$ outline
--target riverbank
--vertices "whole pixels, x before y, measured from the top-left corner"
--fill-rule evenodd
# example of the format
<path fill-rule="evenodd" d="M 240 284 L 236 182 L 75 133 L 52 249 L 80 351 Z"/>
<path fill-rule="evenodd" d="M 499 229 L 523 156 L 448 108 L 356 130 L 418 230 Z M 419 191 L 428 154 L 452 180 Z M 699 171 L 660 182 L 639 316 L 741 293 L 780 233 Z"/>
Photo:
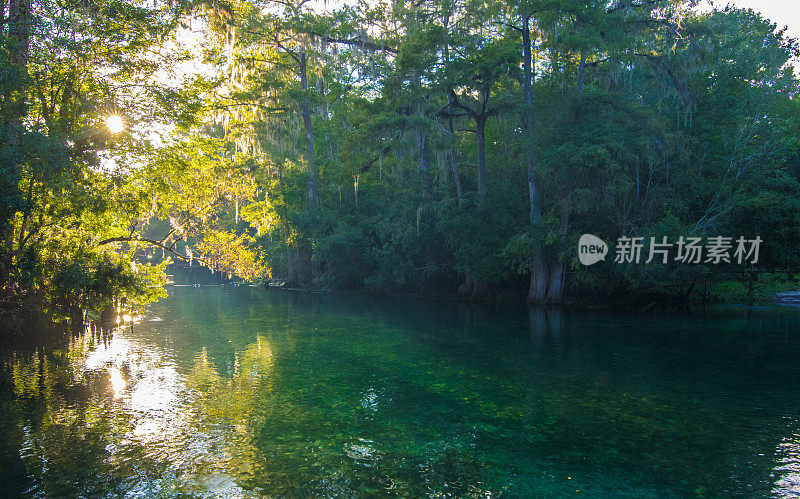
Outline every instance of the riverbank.
<path fill-rule="evenodd" d="M 568 294 L 562 302 L 545 304 L 591 309 L 600 308 L 639 310 L 643 309 L 664 308 L 700 307 L 729 304 L 744 304 L 756 306 L 766 306 L 777 303 L 793 303 L 789 297 L 797 296 L 796 302 L 800 305 L 800 291 L 796 289 L 797 275 L 788 280 L 782 272 L 760 277 L 751 287 L 747 281 L 729 279 L 710 284 L 683 287 L 690 289 L 689 295 L 646 293 L 622 293 L 612 296 L 577 297 Z M 508 292 L 494 292 L 480 297 L 462 296 L 457 294 L 394 292 L 368 292 L 361 290 L 345 290 L 332 288 L 296 287 L 287 287 L 279 280 L 264 284 L 267 288 L 291 292 L 301 292 L 323 294 L 359 294 L 405 298 L 419 298 L 439 300 L 451 300 L 472 303 L 526 303 L 524 291 Z"/>

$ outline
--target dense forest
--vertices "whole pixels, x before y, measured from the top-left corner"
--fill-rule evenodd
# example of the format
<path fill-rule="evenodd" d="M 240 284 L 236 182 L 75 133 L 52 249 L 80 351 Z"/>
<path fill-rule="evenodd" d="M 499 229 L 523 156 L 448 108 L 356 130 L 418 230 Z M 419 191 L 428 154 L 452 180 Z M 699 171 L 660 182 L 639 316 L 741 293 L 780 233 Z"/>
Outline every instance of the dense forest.
<path fill-rule="evenodd" d="M 183 260 L 235 279 L 297 287 L 462 296 L 474 299 L 514 297 L 536 303 L 732 299 L 755 280 L 757 288 L 793 287 L 800 239 L 800 86 L 792 64 L 799 46 L 777 26 L 753 11 L 730 8 L 707 11 L 681 0 L 427 0 L 337 5 L 295 0 L 156 0 L 0 0 L 0 306 L 6 310 L 35 302 L 53 310 L 98 309 L 120 294 L 135 302 L 158 297 L 168 263 Z M 619 237 L 762 237 L 758 264 L 660 262 L 579 264 L 575 247 L 584 232 L 612 242 Z"/>

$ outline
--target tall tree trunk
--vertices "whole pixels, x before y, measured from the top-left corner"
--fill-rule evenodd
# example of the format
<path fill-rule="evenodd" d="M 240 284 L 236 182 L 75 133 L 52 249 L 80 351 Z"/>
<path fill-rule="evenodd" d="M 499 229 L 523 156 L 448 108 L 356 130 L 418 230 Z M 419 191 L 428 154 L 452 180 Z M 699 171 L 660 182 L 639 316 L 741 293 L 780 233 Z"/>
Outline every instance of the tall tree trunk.
<path fill-rule="evenodd" d="M 450 147 L 450 158 L 452 171 L 456 188 L 456 192 L 459 205 L 463 202 L 463 190 L 457 161 L 455 151 L 455 147 L 454 145 Z M 449 132 L 454 142 L 455 140 L 453 118 L 449 116 L 448 120 Z"/>
<path fill-rule="evenodd" d="M 564 261 L 558 261 L 553 264 L 551 269 L 549 287 L 548 285 L 547 297 L 546 301 L 550 303 L 559 303 L 563 300 L 564 270 Z"/>
<path fill-rule="evenodd" d="M 455 146 L 451 146 L 450 151 L 451 168 L 456 188 L 457 199 L 460 207 L 463 201 L 463 190 L 455 152 Z M 454 143 L 455 141 L 455 135 L 454 130 L 453 117 L 449 115 L 448 120 L 449 132 Z M 450 60 L 449 43 L 445 43 L 444 50 L 445 60 L 448 64 Z M 444 19 L 443 24 L 445 32 L 449 32 L 449 27 L 450 15 L 448 14 Z"/>
<path fill-rule="evenodd" d="M 8 0 L 8 16 L 3 15 L 0 35 L 3 31 L 3 25 L 7 25 L 7 46 L 5 47 L 9 54 L 10 62 L 18 67 L 19 72 L 23 73 L 27 70 L 30 40 L 31 5 L 29 0 Z M 7 98 L 10 102 L 8 114 L 0 124 L 3 129 L 1 134 L 6 144 L 0 143 L 0 148 L 8 145 L 15 146 L 19 143 L 22 119 L 26 115 L 24 79 L 20 75 L 12 79 Z M 12 262 L 14 247 L 16 211 L 12 209 L 5 215 L 4 220 L 0 220 L 0 239 L 2 246 L 0 253 L 0 286 L 4 288 L 0 295 L 1 300 L 13 294 L 13 282 L 14 266 Z M 20 163 L 14 160 L 11 165 L 6 165 L 7 171 L 5 180 L 11 186 L 19 181 Z M 1 0 L 3 9 L 5 15 L 5 0 Z"/>
<path fill-rule="evenodd" d="M 524 135 L 527 169 L 527 178 L 529 197 L 529 222 L 533 228 L 540 227 L 542 218 L 542 213 L 538 180 L 535 169 L 536 158 L 533 143 L 534 127 L 532 105 L 532 58 L 530 34 L 530 16 L 526 15 L 523 19 L 523 90 L 524 98 L 527 108 L 523 114 Z M 547 269 L 542 246 L 535 241 L 535 248 L 531 257 L 531 272 L 528 296 L 528 302 L 542 302 L 546 300 L 547 286 Z"/>
<path fill-rule="evenodd" d="M 426 199 L 431 197 L 431 185 L 429 184 L 430 178 L 428 174 L 430 167 L 430 154 L 428 132 L 423 128 L 418 126 L 416 132 L 416 137 L 419 154 L 419 169 L 422 185 L 422 197 Z"/>
<path fill-rule="evenodd" d="M 547 302 L 559 303 L 563 300 L 565 275 L 565 265 L 563 261 L 557 260 L 550 269 L 550 275 L 547 293 Z M 578 72 L 577 93 L 578 110 L 580 113 L 580 108 L 582 104 L 582 92 L 583 88 L 586 63 L 586 50 L 582 49 L 580 53 L 580 60 Z M 560 222 L 560 239 L 562 243 L 565 241 L 568 228 L 568 223 L 570 212 L 570 206 L 568 202 L 565 202 L 562 212 Z"/>
<path fill-rule="evenodd" d="M 529 222 L 534 226 L 541 224 L 542 214 L 538 181 L 535 169 L 536 158 L 533 141 L 534 129 L 532 93 L 532 58 L 529 28 L 530 16 L 525 16 L 523 24 L 523 42 L 524 46 L 523 73 L 523 88 L 524 98 L 527 108 L 523 114 L 525 137 L 524 135 L 527 169 L 527 176 L 529 195 Z"/>
<path fill-rule="evenodd" d="M 532 256 L 531 261 L 531 272 L 528 296 L 528 302 L 535 303 L 540 303 L 545 301 L 547 297 L 548 275 L 546 263 L 542 249 L 537 249 Z"/>
<path fill-rule="evenodd" d="M 9 0 L 7 49 L 10 57 L 10 62 L 18 67 L 21 73 L 27 69 L 29 55 L 31 11 L 30 0 Z M 18 142 L 19 128 L 22 118 L 26 113 L 24 90 L 24 79 L 17 75 L 11 82 L 7 99 L 10 103 L 11 112 L 7 116 L 3 124 L 7 129 L 8 142 L 13 145 Z"/>
<path fill-rule="evenodd" d="M 485 114 L 480 114 L 475 117 L 476 123 L 476 142 L 478 161 L 477 169 L 478 179 L 477 178 L 479 198 L 482 198 L 485 193 L 487 181 L 486 168 L 485 141 L 485 126 L 487 118 Z"/>
<path fill-rule="evenodd" d="M 535 159 L 533 156 L 534 152 L 531 151 L 527 159 L 527 177 L 529 197 L 529 220 L 532 226 L 537 227 L 541 222 L 542 216 L 538 179 L 535 170 Z M 531 145 L 527 146 L 532 149 Z"/>
<path fill-rule="evenodd" d="M 421 128 L 417 128 L 417 143 L 419 151 L 419 168 L 421 173 L 425 174 L 428 172 L 430 165 L 430 161 L 429 140 L 427 132 Z"/>
<path fill-rule="evenodd" d="M 565 263 L 561 260 L 556 260 L 550 268 L 549 282 L 547 288 L 547 296 L 546 301 L 554 303 L 559 303 L 563 300 L 565 276 Z M 580 53 L 580 61 L 578 71 L 578 76 L 576 94 L 579 112 L 582 104 L 582 95 L 586 63 L 586 50 L 582 49 Z M 570 212 L 570 206 L 567 201 L 563 206 L 560 222 L 560 238 L 562 245 L 566 238 L 568 227 L 568 223 Z"/>
<path fill-rule="evenodd" d="M 308 81 L 308 61 L 307 54 L 304 49 L 299 55 L 300 69 L 300 84 L 303 95 L 301 110 L 302 118 L 307 140 L 306 160 L 309 174 L 308 183 L 308 195 L 309 207 L 313 210 L 318 208 L 319 204 L 317 189 L 317 175 L 314 154 L 314 139 L 311 118 L 311 110 L 308 95 L 309 88 Z M 288 274 L 288 282 L 301 286 L 306 286 L 310 282 L 313 269 L 311 263 L 311 256 L 310 251 L 304 247 L 300 247 L 290 255 L 290 266 Z"/>
<path fill-rule="evenodd" d="M 307 140 L 307 145 L 306 160 L 309 174 L 308 185 L 309 205 L 315 209 L 318 205 L 316 170 L 314 156 L 314 140 L 311 119 L 311 113 L 309 100 L 307 95 L 308 87 L 307 62 L 307 54 L 303 51 L 300 55 L 300 83 L 301 89 L 304 93 L 303 100 L 301 107 L 302 118 Z"/>
<path fill-rule="evenodd" d="M 424 174 L 429 170 L 430 165 L 429 142 L 427 131 L 421 123 L 415 126 L 417 146 L 419 154 L 419 171 Z M 416 90 L 417 95 L 415 96 L 414 109 L 414 114 L 420 118 L 420 122 L 424 117 L 424 109 L 422 100 L 422 95 L 421 78 L 419 74 L 415 74 L 413 78 L 413 86 Z"/>
<path fill-rule="evenodd" d="M 9 51 L 11 62 L 20 66 L 26 67 L 28 63 L 30 36 L 31 7 L 30 0 L 9 0 L 8 30 L 9 38 Z"/>
<path fill-rule="evenodd" d="M 564 261 L 558 260 L 551 266 L 550 276 L 547 294 L 547 301 L 553 303 L 559 303 L 563 300 L 565 275 L 565 265 Z M 560 238 L 562 243 L 565 241 L 567 233 L 570 213 L 570 206 L 568 202 L 563 206 L 560 222 Z"/>

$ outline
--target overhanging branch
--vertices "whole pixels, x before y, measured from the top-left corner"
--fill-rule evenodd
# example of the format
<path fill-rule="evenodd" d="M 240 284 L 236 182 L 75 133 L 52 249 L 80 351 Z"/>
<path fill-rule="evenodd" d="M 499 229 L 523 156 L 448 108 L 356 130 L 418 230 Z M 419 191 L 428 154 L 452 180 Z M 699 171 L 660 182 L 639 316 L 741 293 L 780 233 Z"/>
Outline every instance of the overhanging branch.
<path fill-rule="evenodd" d="M 189 261 L 189 258 L 180 254 L 174 250 L 174 243 L 168 247 L 164 242 L 169 235 L 169 233 L 165 238 L 160 241 L 157 241 L 153 239 L 137 237 L 127 236 L 114 237 L 105 239 L 97 243 L 97 246 L 102 246 L 117 242 L 139 242 L 149 244 L 163 249 L 183 261 Z M 191 258 L 204 265 L 208 265 L 208 262 L 201 258 L 197 257 Z"/>
<path fill-rule="evenodd" d="M 368 49 L 372 51 L 385 51 L 396 55 L 398 51 L 385 45 L 381 45 L 358 38 L 340 38 L 317 34 L 325 43 L 337 43 L 352 46 L 359 46 L 365 49 Z"/>

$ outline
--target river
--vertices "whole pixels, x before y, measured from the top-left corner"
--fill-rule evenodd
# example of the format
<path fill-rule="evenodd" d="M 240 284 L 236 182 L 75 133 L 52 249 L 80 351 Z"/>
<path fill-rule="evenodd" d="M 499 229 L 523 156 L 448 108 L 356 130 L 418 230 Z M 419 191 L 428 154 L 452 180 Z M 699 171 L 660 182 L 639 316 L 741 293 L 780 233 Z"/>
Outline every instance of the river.
<path fill-rule="evenodd" d="M 92 331 L 57 342 L 3 348 L 0 393 L 0 495 L 31 497 L 92 497 L 427 496 L 579 496 L 654 497 L 753 496 L 798 497 L 800 485 L 800 313 L 790 308 L 637 314 L 563 309 L 530 309 L 520 306 L 471 306 L 449 301 L 292 293 L 245 287 L 176 287 L 169 297 L 148 307 L 141 317 L 113 331 Z"/>

